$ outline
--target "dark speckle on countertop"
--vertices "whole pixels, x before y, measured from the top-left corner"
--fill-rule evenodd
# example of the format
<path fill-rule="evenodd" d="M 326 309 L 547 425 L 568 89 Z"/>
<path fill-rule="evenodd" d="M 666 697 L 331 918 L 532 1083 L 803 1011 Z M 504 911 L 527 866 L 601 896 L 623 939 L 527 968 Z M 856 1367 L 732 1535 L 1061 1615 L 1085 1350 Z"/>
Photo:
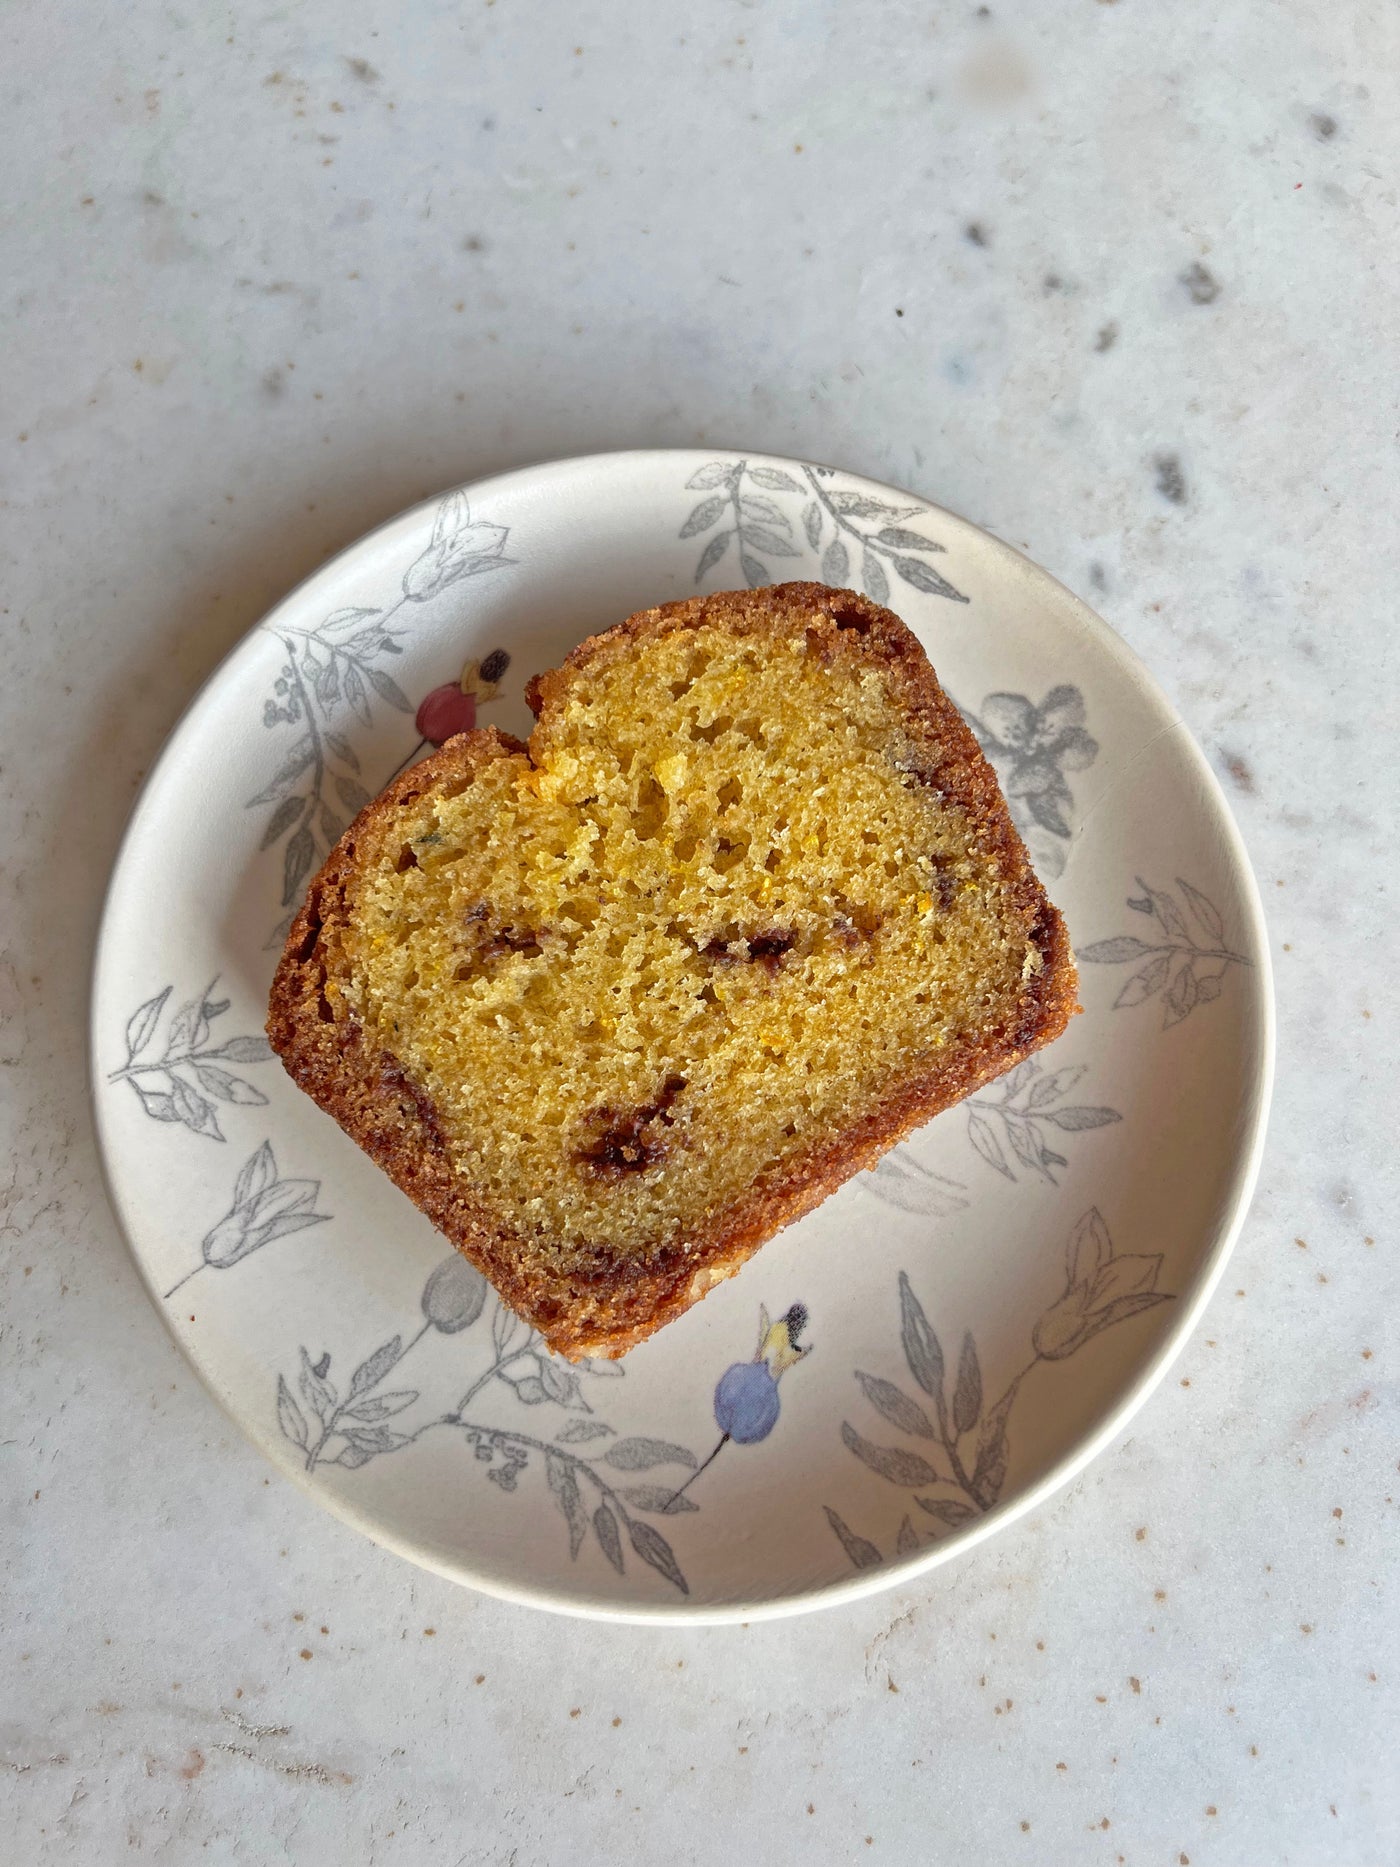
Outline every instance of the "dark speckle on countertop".
<path fill-rule="evenodd" d="M 1219 754 L 1223 768 L 1241 792 L 1252 795 L 1256 788 L 1254 775 L 1251 767 L 1241 755 L 1222 747 Z"/>
<path fill-rule="evenodd" d="M 1198 261 L 1193 263 L 1178 275 L 1180 284 L 1185 288 L 1193 303 L 1205 306 L 1215 301 L 1222 289 L 1219 282 L 1207 267 Z"/>
<path fill-rule="evenodd" d="M 1095 340 L 1094 349 L 1101 353 L 1110 350 L 1116 344 L 1119 333 L 1119 328 L 1116 321 L 1110 320 L 1100 327 Z"/>
<path fill-rule="evenodd" d="M 1160 452 L 1153 457 L 1156 490 L 1171 503 L 1178 505 L 1186 503 L 1188 495 L 1187 486 L 1182 466 L 1178 455 L 1172 452 Z"/>
<path fill-rule="evenodd" d="M 1338 129 L 1337 120 L 1327 112 L 1315 112 L 1309 119 L 1310 127 L 1314 136 L 1321 141 L 1331 140 L 1336 134 Z"/>

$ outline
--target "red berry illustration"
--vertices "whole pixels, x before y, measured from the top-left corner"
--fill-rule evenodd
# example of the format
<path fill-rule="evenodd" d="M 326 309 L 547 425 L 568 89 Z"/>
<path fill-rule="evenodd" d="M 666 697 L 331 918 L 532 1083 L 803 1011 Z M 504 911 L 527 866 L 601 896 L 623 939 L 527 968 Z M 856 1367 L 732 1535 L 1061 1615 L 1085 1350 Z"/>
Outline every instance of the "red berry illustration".
<path fill-rule="evenodd" d="M 476 697 L 464 692 L 457 683 L 447 683 L 430 691 L 418 708 L 415 724 L 420 736 L 435 746 L 440 746 L 451 737 L 474 729 L 476 722 Z"/>

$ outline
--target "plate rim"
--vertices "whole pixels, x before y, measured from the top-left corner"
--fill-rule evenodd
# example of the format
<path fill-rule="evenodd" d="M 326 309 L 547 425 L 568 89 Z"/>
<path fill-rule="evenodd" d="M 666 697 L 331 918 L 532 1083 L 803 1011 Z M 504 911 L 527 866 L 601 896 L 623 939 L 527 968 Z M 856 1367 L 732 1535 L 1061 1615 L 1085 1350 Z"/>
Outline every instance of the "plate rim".
<path fill-rule="evenodd" d="M 923 494 L 811 458 L 719 445 L 617 449 L 548 458 L 448 486 L 391 514 L 336 551 L 284 592 L 220 657 L 166 732 L 133 801 L 104 888 L 87 981 L 87 1090 L 102 1186 L 114 1220 L 147 1295 L 185 1363 L 240 1435 L 317 1506 L 379 1546 L 442 1578 L 500 1600 L 588 1621 L 640 1625 L 721 1625 L 786 1618 L 860 1600 L 915 1582 L 977 1547 L 1066 1488 L 1122 1436 L 1183 1352 L 1217 1287 L 1248 1215 L 1262 1167 L 1277 1061 L 1276 1003 L 1268 929 L 1257 877 L 1223 786 L 1186 721 L 1135 648 L 1066 584 L 995 533 Z M 784 467 L 822 466 L 874 491 L 918 500 L 929 510 L 979 535 L 1019 573 L 1058 592 L 1090 639 L 1169 715 L 1188 765 L 1210 807 L 1239 887 L 1255 960 L 1249 981 L 1258 1028 L 1258 1066 L 1240 1116 L 1231 1183 L 1188 1291 L 1179 1293 L 1171 1324 L 1130 1378 L 1119 1400 L 1033 1483 L 924 1551 L 836 1581 L 769 1599 L 716 1603 L 620 1602 L 578 1590 L 515 1582 L 475 1572 L 467 1562 L 443 1563 L 341 1495 L 317 1484 L 246 1423 L 178 1331 L 128 1225 L 116 1179 L 117 1145 L 107 1132 L 98 1049 L 97 1009 L 104 955 L 113 936 L 115 883 L 137 838 L 162 769 L 190 718 L 277 615 L 405 520 L 435 511 L 444 497 L 460 491 L 473 500 L 551 470 L 710 460 L 721 456 Z"/>

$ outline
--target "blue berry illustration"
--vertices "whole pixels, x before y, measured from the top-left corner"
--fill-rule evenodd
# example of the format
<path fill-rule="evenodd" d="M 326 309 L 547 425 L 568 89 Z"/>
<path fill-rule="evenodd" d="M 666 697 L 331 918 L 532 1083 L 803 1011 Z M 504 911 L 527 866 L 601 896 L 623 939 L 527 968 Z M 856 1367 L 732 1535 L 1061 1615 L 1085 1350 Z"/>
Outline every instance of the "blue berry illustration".
<path fill-rule="evenodd" d="M 780 1407 L 777 1382 L 764 1361 L 733 1364 L 726 1372 L 715 1389 L 715 1416 L 724 1434 L 741 1444 L 755 1443 L 767 1437 L 778 1419 Z"/>
<path fill-rule="evenodd" d="M 767 1438 L 779 1418 L 780 1406 L 778 1383 L 783 1374 L 811 1350 L 798 1344 L 809 1317 L 804 1304 L 794 1304 L 773 1324 L 766 1309 L 761 1306 L 758 1350 L 752 1360 L 731 1365 L 720 1378 L 714 1393 L 714 1411 L 722 1436 L 712 1452 L 671 1498 L 668 1507 L 680 1497 L 730 1442 L 748 1446 Z"/>

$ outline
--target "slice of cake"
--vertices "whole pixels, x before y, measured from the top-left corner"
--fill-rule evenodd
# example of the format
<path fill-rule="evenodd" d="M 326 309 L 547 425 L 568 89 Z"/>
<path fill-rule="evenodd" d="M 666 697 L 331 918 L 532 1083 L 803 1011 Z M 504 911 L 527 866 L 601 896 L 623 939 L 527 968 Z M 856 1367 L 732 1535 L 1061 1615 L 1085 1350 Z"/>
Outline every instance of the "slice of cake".
<path fill-rule="evenodd" d="M 770 1238 L 918 1125 L 1059 1035 L 1075 1008 L 1076 977 L 1064 926 L 1033 873 L 990 768 L 905 624 L 855 593 L 799 583 L 663 605 L 589 640 L 529 690 L 537 724 L 527 745 L 492 730 L 465 733 L 398 778 L 357 818 L 312 884 L 275 976 L 267 1031 L 290 1072 L 562 1355 L 619 1355 L 696 1302 Z"/>

